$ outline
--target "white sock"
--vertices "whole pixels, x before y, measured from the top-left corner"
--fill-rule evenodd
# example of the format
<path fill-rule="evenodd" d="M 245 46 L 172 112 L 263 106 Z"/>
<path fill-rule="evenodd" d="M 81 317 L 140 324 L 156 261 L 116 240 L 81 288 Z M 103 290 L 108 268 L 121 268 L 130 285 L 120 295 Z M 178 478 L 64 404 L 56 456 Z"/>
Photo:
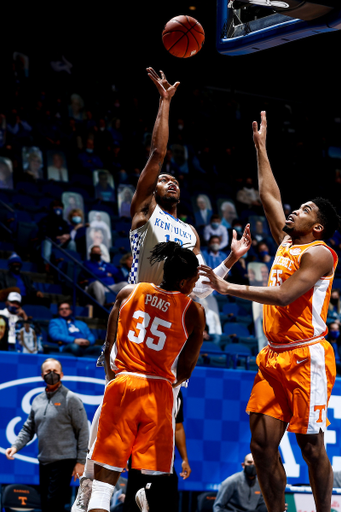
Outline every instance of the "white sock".
<path fill-rule="evenodd" d="M 95 479 L 93 481 L 91 496 L 88 506 L 88 511 L 95 509 L 103 509 L 110 512 L 110 504 L 113 493 L 115 488 L 113 485 L 99 481 Z"/>

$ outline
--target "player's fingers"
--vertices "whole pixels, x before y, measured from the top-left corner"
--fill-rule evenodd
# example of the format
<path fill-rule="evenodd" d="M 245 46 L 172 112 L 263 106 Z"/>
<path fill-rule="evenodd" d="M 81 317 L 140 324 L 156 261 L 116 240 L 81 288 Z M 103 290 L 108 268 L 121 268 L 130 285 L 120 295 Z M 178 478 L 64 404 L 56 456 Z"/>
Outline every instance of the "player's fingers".
<path fill-rule="evenodd" d="M 180 82 L 175 82 L 173 86 L 176 90 L 180 84 Z"/>
<path fill-rule="evenodd" d="M 257 121 L 253 121 L 252 125 L 253 131 L 254 133 L 258 132 L 258 123 Z"/>
<path fill-rule="evenodd" d="M 233 237 L 233 240 L 237 240 L 237 234 L 236 230 L 233 229 L 232 233 Z"/>

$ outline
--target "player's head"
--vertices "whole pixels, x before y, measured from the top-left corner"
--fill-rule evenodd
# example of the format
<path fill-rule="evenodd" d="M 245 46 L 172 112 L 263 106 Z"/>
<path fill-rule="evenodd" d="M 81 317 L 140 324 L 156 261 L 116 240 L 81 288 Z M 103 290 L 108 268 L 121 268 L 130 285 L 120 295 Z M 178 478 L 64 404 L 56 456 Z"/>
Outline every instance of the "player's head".
<path fill-rule="evenodd" d="M 156 185 L 155 192 L 154 191 L 156 202 L 162 207 L 168 207 L 175 206 L 179 203 L 180 199 L 180 189 L 178 180 L 174 176 L 167 174 L 160 174 Z"/>
<path fill-rule="evenodd" d="M 151 254 L 150 260 L 151 264 L 165 260 L 164 267 L 163 281 L 160 286 L 171 291 L 180 291 L 186 295 L 188 295 L 192 292 L 196 282 L 198 279 L 198 260 L 194 253 L 190 250 L 182 247 L 176 242 L 162 242 L 155 246 Z"/>
<path fill-rule="evenodd" d="M 283 229 L 288 234 L 293 237 L 303 236 L 312 233 L 314 239 L 328 239 L 332 237 L 335 231 L 340 225 L 340 218 L 334 206 L 326 199 L 318 197 L 301 205 L 299 209 L 293 211 L 288 217 L 285 225 Z"/>

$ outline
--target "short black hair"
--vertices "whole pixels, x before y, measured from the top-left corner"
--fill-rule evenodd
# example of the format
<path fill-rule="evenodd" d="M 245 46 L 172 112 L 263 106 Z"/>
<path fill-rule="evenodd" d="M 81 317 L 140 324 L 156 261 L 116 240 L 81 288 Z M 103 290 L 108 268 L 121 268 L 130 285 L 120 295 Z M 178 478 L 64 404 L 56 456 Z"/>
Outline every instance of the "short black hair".
<path fill-rule="evenodd" d="M 187 279 L 193 277 L 196 273 L 199 263 L 197 257 L 190 249 L 182 247 L 178 243 L 171 241 L 167 242 L 162 242 L 156 245 L 152 251 L 150 259 L 151 264 L 165 260 L 164 269 L 163 282 L 169 284 L 173 285 L 183 279 Z"/>
<path fill-rule="evenodd" d="M 318 207 L 317 217 L 319 221 L 323 226 L 324 230 L 322 236 L 323 239 L 326 240 L 332 237 L 335 231 L 340 228 L 341 223 L 341 219 L 337 212 L 336 208 L 332 204 L 329 200 L 321 197 L 317 197 L 311 201 Z"/>

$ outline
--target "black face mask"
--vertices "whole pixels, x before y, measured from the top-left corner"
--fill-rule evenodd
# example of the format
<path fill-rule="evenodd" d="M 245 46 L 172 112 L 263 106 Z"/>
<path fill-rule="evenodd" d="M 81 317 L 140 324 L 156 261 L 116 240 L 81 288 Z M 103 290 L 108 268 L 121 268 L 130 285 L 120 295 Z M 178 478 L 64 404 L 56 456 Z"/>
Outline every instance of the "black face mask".
<path fill-rule="evenodd" d="M 60 375 L 56 373 L 53 371 L 51 371 L 51 372 L 44 375 L 44 381 L 45 381 L 47 385 L 53 385 L 57 384 L 60 380 Z"/>
<path fill-rule="evenodd" d="M 100 261 L 101 259 L 101 254 L 91 254 L 90 258 L 92 262 L 93 261 Z"/>
<path fill-rule="evenodd" d="M 256 476 L 256 469 L 255 465 L 246 465 L 244 468 L 245 473 L 247 477 L 252 477 Z"/>

